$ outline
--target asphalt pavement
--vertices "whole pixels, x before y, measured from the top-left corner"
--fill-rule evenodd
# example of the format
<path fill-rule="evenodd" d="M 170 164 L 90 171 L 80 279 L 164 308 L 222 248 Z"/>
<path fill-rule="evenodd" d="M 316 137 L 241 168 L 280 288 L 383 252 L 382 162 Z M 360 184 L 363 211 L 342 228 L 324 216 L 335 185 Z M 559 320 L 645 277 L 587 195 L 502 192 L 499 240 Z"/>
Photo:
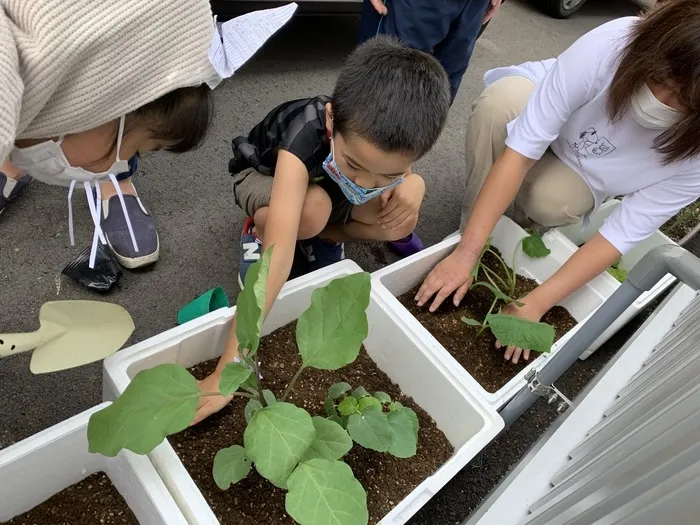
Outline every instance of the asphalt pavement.
<path fill-rule="evenodd" d="M 181 155 L 154 153 L 143 158 L 142 171 L 134 180 L 144 203 L 157 220 L 161 245 L 160 261 L 150 271 L 125 272 L 116 291 L 103 298 L 60 275 L 61 269 L 91 242 L 92 226 L 87 206 L 80 194 L 74 197 L 77 247 L 69 246 L 66 189 L 32 184 L 21 200 L 7 209 L 0 219 L 0 332 L 25 332 L 38 328 L 38 310 L 44 302 L 60 299 L 86 299 L 107 300 L 124 306 L 135 319 L 136 329 L 130 343 L 138 342 L 174 326 L 177 309 L 202 292 L 220 284 L 234 300 L 237 292 L 238 238 L 244 215 L 234 204 L 227 167 L 231 138 L 247 131 L 271 109 L 283 101 L 331 92 L 342 61 L 355 45 L 357 17 L 298 17 L 280 31 L 250 63 L 215 91 L 215 119 L 207 140 L 197 152 Z M 634 15 L 638 7 L 626 0 L 592 0 L 570 20 L 556 20 L 543 15 L 523 0 L 508 0 L 478 43 L 445 130 L 436 147 L 414 167 L 427 180 L 427 197 L 417 231 L 427 245 L 436 243 L 458 227 L 464 182 L 464 133 L 471 102 L 481 92 L 483 73 L 490 68 L 555 56 L 585 32 L 615 17 Z M 0 361 L 0 449 L 101 402 L 101 364 L 96 364 L 65 372 L 36 376 L 30 374 L 28 353 Z M 379 244 L 347 245 L 347 256 L 371 272 L 395 259 Z"/>

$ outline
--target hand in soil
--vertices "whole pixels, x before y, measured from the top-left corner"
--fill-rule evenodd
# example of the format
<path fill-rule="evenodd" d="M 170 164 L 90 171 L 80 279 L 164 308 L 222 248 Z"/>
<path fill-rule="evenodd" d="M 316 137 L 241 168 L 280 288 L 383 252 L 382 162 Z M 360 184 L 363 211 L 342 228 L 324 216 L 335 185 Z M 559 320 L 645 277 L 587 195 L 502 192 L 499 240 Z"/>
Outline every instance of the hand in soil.
<path fill-rule="evenodd" d="M 228 396 L 214 395 L 212 396 L 201 396 L 197 408 L 195 418 L 190 426 L 197 424 L 211 415 L 219 411 L 229 404 L 234 396 Z M 215 392 L 219 392 L 219 384 L 221 377 L 219 372 L 215 371 L 203 380 L 199 382 L 199 388 L 202 393 Z"/>
<path fill-rule="evenodd" d="M 453 303 L 458 306 L 466 294 L 472 281 L 473 262 L 456 250 L 437 265 L 426 278 L 414 298 L 421 307 L 425 304 L 435 295 L 433 302 L 428 310 L 433 313 L 443 302 L 447 298 L 454 293 Z"/>
<path fill-rule="evenodd" d="M 539 322 L 542 317 L 542 313 L 530 306 L 521 299 L 520 302 L 523 306 L 518 307 L 515 303 L 511 303 L 503 307 L 502 313 L 522 318 L 534 322 Z M 522 355 L 524 361 L 529 361 L 531 350 L 518 348 L 512 346 L 508 346 L 504 354 L 504 360 L 510 360 L 517 365 Z M 497 340 L 496 345 L 497 350 L 502 348 L 501 343 Z"/>

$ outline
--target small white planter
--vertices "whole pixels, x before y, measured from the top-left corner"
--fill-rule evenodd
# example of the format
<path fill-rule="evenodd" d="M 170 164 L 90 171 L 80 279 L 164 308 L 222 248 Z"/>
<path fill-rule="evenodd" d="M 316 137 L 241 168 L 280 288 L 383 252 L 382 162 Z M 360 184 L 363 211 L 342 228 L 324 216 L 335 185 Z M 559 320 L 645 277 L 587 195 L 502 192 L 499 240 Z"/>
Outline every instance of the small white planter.
<path fill-rule="evenodd" d="M 113 458 L 88 453 L 87 426 L 90 415 L 110 404 L 104 403 L 0 451 L 0 522 L 4 522 L 37 506 L 59 492 L 97 472 L 104 472 L 132 510 L 141 525 L 187 525 L 187 522 L 153 466 L 148 459 L 125 451 Z"/>
<path fill-rule="evenodd" d="M 428 412 L 455 448 L 455 453 L 435 474 L 425 480 L 380 522 L 384 525 L 399 525 L 404 523 L 501 431 L 504 426 L 503 421 L 494 409 L 460 380 L 443 360 L 438 358 L 407 323 L 403 313 L 396 313 L 383 297 L 373 291 L 368 309 L 369 334 L 364 344 L 369 355 L 381 369 L 424 409 Z M 164 363 L 176 363 L 189 367 L 221 355 L 228 337 L 235 307 L 196 320 L 117 353 L 105 360 L 105 395 L 111 399 L 123 391 L 138 371 Z M 218 525 L 218 520 L 167 440 L 153 451 L 150 457 L 191 525 Z M 361 271 L 360 267 L 350 261 L 343 262 L 288 282 L 282 290 L 263 327 L 263 333 L 267 334 L 297 319 L 310 304 L 312 292 L 333 279 Z"/>
<path fill-rule="evenodd" d="M 644 293 L 619 317 L 610 326 L 591 346 L 580 358 L 585 359 L 589 356 L 663 292 L 676 281 L 672 275 L 668 274 L 650 291 Z M 583 244 L 595 234 L 615 208 L 621 204 L 619 200 L 613 199 L 602 204 L 591 216 L 590 223 L 587 228 L 583 229 L 581 223 L 558 229 L 558 233 L 564 238 L 564 242 L 569 241 L 572 255 L 579 245 Z M 677 243 L 658 230 L 622 257 L 620 267 L 628 271 L 632 269 L 646 253 L 657 246 Z M 620 286 L 620 282 L 606 271 L 597 278 L 596 286 L 606 299 Z"/>
<path fill-rule="evenodd" d="M 598 289 L 597 283 L 589 284 L 570 296 L 561 303 L 578 322 L 576 326 L 556 342 L 549 354 L 541 354 L 496 392 L 487 392 L 457 361 L 400 303 L 396 297 L 402 295 L 420 284 L 434 267 L 455 249 L 461 237 L 458 233 L 454 233 L 441 242 L 414 255 L 381 269 L 373 274 L 373 290 L 395 309 L 402 312 L 408 325 L 423 339 L 428 347 L 434 350 L 471 390 L 480 392 L 487 401 L 498 409 L 508 401 L 526 384 L 525 375 L 533 368 L 540 369 L 548 358 L 560 348 L 581 325 L 584 320 L 603 303 L 605 296 Z M 575 250 L 567 240 L 554 232 L 548 232 L 543 239 L 552 253 L 546 257 L 537 259 L 528 257 L 521 252 L 517 259 L 517 273 L 541 283 L 555 273 Z M 498 249 L 508 264 L 512 264 L 514 252 L 520 240 L 528 234 L 511 220 L 504 216 L 498 222 L 492 234 L 492 245 Z"/>

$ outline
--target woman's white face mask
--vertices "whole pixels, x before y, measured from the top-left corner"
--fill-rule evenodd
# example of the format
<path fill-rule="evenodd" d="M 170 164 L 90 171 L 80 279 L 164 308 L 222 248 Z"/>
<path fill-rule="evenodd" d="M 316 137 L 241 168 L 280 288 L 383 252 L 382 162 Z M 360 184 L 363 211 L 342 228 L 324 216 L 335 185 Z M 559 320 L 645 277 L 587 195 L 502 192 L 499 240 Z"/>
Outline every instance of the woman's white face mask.
<path fill-rule="evenodd" d="M 631 113 L 633 118 L 641 125 L 646 128 L 654 130 L 665 130 L 677 123 L 680 117 L 680 113 L 675 109 L 663 103 L 656 98 L 647 84 L 644 84 L 631 99 Z"/>
<path fill-rule="evenodd" d="M 124 129 L 124 116 L 120 120 L 117 141 L 117 152 L 116 161 L 106 172 L 94 173 L 79 167 L 72 166 L 66 157 L 61 146 L 64 136 L 57 141 L 50 140 L 25 148 L 15 147 L 10 155 L 10 161 L 18 168 L 28 173 L 35 179 L 50 185 L 70 186 L 72 182 L 83 182 L 94 183 L 108 179 L 110 174 L 114 175 L 129 172 L 128 160 L 120 160 L 120 152 Z"/>

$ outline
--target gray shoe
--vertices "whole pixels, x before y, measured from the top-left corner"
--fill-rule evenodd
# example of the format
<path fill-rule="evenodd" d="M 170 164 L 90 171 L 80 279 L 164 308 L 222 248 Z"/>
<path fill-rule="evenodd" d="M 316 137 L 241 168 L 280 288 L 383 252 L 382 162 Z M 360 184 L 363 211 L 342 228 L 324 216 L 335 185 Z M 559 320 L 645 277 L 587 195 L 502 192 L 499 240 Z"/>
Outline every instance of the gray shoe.
<path fill-rule="evenodd" d="M 134 269 L 155 263 L 159 256 L 159 239 L 154 220 L 145 209 L 137 195 L 123 195 L 126 209 L 130 219 L 139 250 L 135 252 L 118 195 L 102 202 L 103 211 L 101 225 L 108 244 L 119 263 L 125 268 Z"/>
<path fill-rule="evenodd" d="M 2 172 L 0 172 L 0 214 L 2 214 L 8 204 L 14 201 L 28 184 L 32 182 L 32 177 L 28 175 L 25 175 L 17 181 L 8 177 Z"/>

